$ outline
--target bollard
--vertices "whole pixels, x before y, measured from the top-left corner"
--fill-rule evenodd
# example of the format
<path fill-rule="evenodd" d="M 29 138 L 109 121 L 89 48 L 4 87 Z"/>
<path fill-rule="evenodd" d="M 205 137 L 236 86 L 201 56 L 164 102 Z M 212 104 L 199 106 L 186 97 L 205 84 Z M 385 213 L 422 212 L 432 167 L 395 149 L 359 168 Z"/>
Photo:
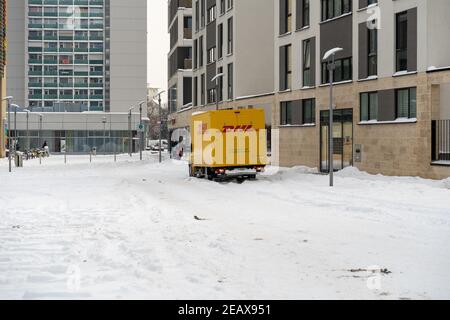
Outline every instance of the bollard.
<path fill-rule="evenodd" d="M 90 161 L 92 164 L 92 150 L 90 153 Z"/>
<path fill-rule="evenodd" d="M 64 163 L 67 164 L 66 152 L 65 154 L 64 152 Z"/>
<path fill-rule="evenodd" d="M 39 162 L 40 166 L 42 163 L 41 159 L 42 159 L 41 153 L 39 151 Z"/>

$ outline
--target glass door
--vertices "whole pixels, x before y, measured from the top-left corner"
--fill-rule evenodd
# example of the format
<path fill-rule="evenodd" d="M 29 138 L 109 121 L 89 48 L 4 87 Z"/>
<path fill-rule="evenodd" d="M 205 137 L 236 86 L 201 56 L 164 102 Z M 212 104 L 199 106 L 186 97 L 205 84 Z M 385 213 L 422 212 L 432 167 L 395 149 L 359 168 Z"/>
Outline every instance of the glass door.
<path fill-rule="evenodd" d="M 340 109 L 334 111 L 333 140 L 334 147 L 333 158 L 333 167 L 335 171 L 341 170 L 346 167 L 353 165 L 353 109 Z M 320 148 L 320 168 L 322 172 L 329 172 L 329 146 L 328 142 L 329 138 L 329 111 L 321 111 Z"/>

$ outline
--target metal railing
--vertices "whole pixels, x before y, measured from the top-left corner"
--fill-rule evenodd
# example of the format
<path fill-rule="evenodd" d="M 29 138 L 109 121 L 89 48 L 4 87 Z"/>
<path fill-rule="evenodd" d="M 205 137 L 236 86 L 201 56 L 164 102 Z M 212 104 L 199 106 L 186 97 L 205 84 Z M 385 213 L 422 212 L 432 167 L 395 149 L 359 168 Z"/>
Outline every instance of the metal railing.
<path fill-rule="evenodd" d="M 443 161 L 450 161 L 450 120 L 432 120 L 432 162 Z"/>

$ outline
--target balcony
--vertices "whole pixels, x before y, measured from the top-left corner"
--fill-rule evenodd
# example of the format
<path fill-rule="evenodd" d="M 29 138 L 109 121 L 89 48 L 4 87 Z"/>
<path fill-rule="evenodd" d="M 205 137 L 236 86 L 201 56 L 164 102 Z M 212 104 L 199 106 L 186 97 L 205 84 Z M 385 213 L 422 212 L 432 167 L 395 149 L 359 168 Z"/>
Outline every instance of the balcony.
<path fill-rule="evenodd" d="M 42 17 L 43 12 L 41 11 L 29 11 L 28 15 L 31 17 Z"/>
<path fill-rule="evenodd" d="M 92 64 L 97 65 L 101 65 L 103 64 L 103 60 L 90 60 L 89 63 Z"/>
<path fill-rule="evenodd" d="M 29 0 L 29 4 L 42 5 L 42 3 L 43 5 L 42 0 Z"/>
<path fill-rule="evenodd" d="M 103 23 L 91 23 L 90 26 L 91 29 L 103 29 L 104 26 Z"/>
<path fill-rule="evenodd" d="M 29 70 L 28 72 L 28 76 L 29 75 L 41 76 L 42 74 L 42 70 Z"/>
<path fill-rule="evenodd" d="M 91 76 L 103 76 L 103 71 L 92 71 L 88 74 Z"/>
<path fill-rule="evenodd" d="M 53 48 L 48 47 L 46 48 L 44 48 L 44 52 L 58 52 L 58 48 L 56 47 L 51 47 Z"/>
<path fill-rule="evenodd" d="M 64 53 L 71 53 L 73 52 L 73 48 L 59 48 L 59 52 Z"/>
<path fill-rule="evenodd" d="M 103 40 L 103 36 L 92 36 L 91 35 L 90 40 Z"/>
<path fill-rule="evenodd" d="M 29 23 L 28 26 L 29 29 L 38 28 L 36 29 L 41 29 L 43 25 L 42 23 Z"/>
<path fill-rule="evenodd" d="M 47 88 L 57 88 L 58 86 L 59 85 L 55 82 L 47 82 L 49 83 L 44 83 L 44 87 Z"/>
<path fill-rule="evenodd" d="M 28 38 L 28 40 L 42 40 L 42 35 L 29 35 Z"/>
<path fill-rule="evenodd" d="M 59 98 L 65 100 L 70 100 L 74 99 L 74 96 L 73 95 L 69 95 L 65 94 L 66 95 L 60 95 Z"/>
<path fill-rule="evenodd" d="M 87 60 L 75 59 L 74 62 L 74 64 L 79 64 L 84 65 L 82 64 L 87 64 L 90 62 Z"/>
<path fill-rule="evenodd" d="M 89 97 L 88 95 L 84 95 L 78 94 L 80 95 L 75 94 L 74 97 L 75 100 L 85 100 L 89 98 Z"/>
<path fill-rule="evenodd" d="M 44 99 L 56 99 L 58 98 L 57 94 L 44 94 Z"/>
<path fill-rule="evenodd" d="M 59 70 L 59 75 L 62 76 L 72 76 L 74 74 L 73 70 Z"/>
<path fill-rule="evenodd" d="M 75 71 L 74 74 L 76 76 L 88 76 L 89 74 L 89 72 L 85 71 Z"/>
<path fill-rule="evenodd" d="M 103 13 L 90 12 L 89 16 L 92 17 L 103 17 Z"/>
<path fill-rule="evenodd" d="M 56 23 L 46 23 L 48 24 L 44 24 L 43 27 L 46 29 L 58 29 L 58 24 Z"/>
<path fill-rule="evenodd" d="M 103 0 L 89 0 L 89 4 L 92 5 L 103 5 Z"/>
<path fill-rule="evenodd" d="M 58 0 L 44 0 L 43 3 L 43 4 L 48 5 L 56 5 L 58 4 Z"/>
<path fill-rule="evenodd" d="M 186 70 L 192 69 L 192 59 L 184 59 L 184 69 L 188 69 Z"/>
<path fill-rule="evenodd" d="M 87 47 L 85 48 L 75 48 L 74 51 L 78 53 L 80 52 L 83 53 L 88 53 L 88 49 Z"/>
<path fill-rule="evenodd" d="M 58 60 L 54 59 L 44 59 L 44 64 L 58 64 Z"/>
<path fill-rule="evenodd" d="M 42 52 L 42 48 L 40 47 L 29 47 L 28 50 L 28 52 L 34 52 L 32 53 L 37 52 Z"/>
<path fill-rule="evenodd" d="M 85 36 L 83 35 L 75 35 L 74 39 L 77 40 L 87 40 L 85 41 L 89 40 L 89 38 L 86 34 Z"/>
<path fill-rule="evenodd" d="M 62 5 L 73 5 L 74 3 L 74 1 L 72 0 L 59 0 L 59 4 Z"/>
<path fill-rule="evenodd" d="M 103 95 L 90 95 L 90 97 L 88 98 L 98 100 L 103 100 Z"/>
<path fill-rule="evenodd" d="M 42 99 L 42 94 L 29 94 L 28 97 L 30 99 Z"/>
<path fill-rule="evenodd" d="M 90 87 L 93 88 L 103 88 L 103 83 L 90 83 Z"/>
<path fill-rule="evenodd" d="M 74 3 L 74 5 L 88 5 L 89 1 L 87 0 L 75 0 Z"/>
<path fill-rule="evenodd" d="M 44 40 L 58 40 L 58 37 L 55 35 L 44 35 Z"/>
<path fill-rule="evenodd" d="M 73 83 L 64 83 L 60 82 L 59 85 L 59 87 L 65 88 L 69 88 L 73 87 Z"/>
<path fill-rule="evenodd" d="M 54 71 L 52 70 L 45 70 L 44 73 L 44 75 L 49 76 L 57 76 L 58 74 L 58 73 L 55 69 Z"/>
<path fill-rule="evenodd" d="M 184 28 L 184 39 L 192 39 L 192 29 L 190 28 Z"/>
<path fill-rule="evenodd" d="M 30 64 L 42 64 L 42 59 L 29 59 L 28 62 Z"/>
<path fill-rule="evenodd" d="M 102 48 L 89 48 L 89 52 L 96 53 L 101 53 L 105 50 Z"/>
<path fill-rule="evenodd" d="M 90 86 L 86 83 L 75 83 L 74 86 L 76 88 L 87 88 Z"/>
<path fill-rule="evenodd" d="M 29 88 L 40 88 L 42 87 L 42 83 L 36 82 L 29 82 L 28 85 Z"/>
<path fill-rule="evenodd" d="M 45 17 L 57 17 L 58 15 L 58 13 L 56 12 L 44 12 L 43 15 Z"/>
<path fill-rule="evenodd" d="M 74 37 L 69 35 L 67 36 L 60 36 L 59 39 L 62 40 L 70 40 L 68 41 L 73 40 Z"/>

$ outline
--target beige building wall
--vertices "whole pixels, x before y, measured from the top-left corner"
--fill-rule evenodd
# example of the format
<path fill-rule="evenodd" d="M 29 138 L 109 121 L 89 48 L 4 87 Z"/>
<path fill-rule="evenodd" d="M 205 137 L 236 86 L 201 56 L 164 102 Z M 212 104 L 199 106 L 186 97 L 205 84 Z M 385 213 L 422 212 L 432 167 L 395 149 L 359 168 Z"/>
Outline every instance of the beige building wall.
<path fill-rule="evenodd" d="M 111 73 L 111 112 L 124 112 L 141 101 L 145 100 L 147 93 L 147 0 L 111 0 L 111 38 L 110 49 L 111 55 L 110 59 Z"/>

